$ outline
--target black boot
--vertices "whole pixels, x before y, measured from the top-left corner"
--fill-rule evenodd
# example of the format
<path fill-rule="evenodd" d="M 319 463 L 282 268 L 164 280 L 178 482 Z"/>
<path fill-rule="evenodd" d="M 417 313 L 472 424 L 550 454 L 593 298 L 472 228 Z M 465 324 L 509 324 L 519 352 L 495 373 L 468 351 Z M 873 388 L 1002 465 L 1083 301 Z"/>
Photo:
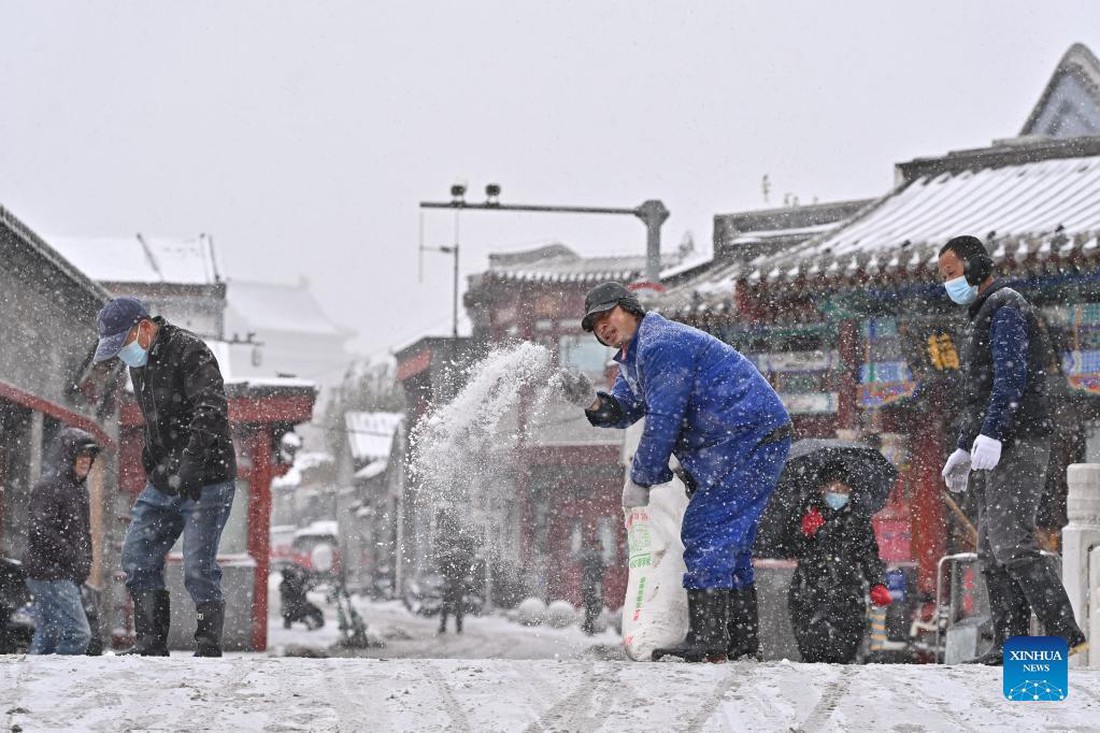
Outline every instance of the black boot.
<path fill-rule="evenodd" d="M 999 666 L 1003 665 L 1003 645 L 1006 640 L 1014 636 L 1028 635 L 1029 630 L 1031 609 L 1019 586 L 1003 566 L 995 566 L 984 569 L 982 573 L 985 580 L 990 607 L 990 613 L 994 636 L 993 644 L 988 651 L 963 663 Z"/>
<path fill-rule="evenodd" d="M 665 656 L 681 657 L 685 662 L 726 662 L 729 643 L 728 629 L 729 597 L 730 591 L 725 589 L 706 589 L 704 590 L 688 590 L 689 630 L 684 643 L 671 647 L 654 649 L 651 656 L 654 661 L 658 661 Z"/>
<path fill-rule="evenodd" d="M 196 646 L 194 657 L 222 657 L 222 636 L 224 620 L 224 602 L 208 602 L 196 605 L 196 630 L 194 636 Z"/>
<path fill-rule="evenodd" d="M 156 656 L 169 656 L 167 641 L 170 624 L 170 598 L 167 590 L 140 590 L 131 592 L 134 611 L 135 643 L 131 648 L 119 653 L 125 655 Z"/>
<path fill-rule="evenodd" d="M 1047 634 L 1061 637 L 1066 640 L 1070 655 L 1088 649 L 1085 636 L 1075 621 L 1071 604 L 1061 580 L 1045 557 L 1037 556 L 1015 561 L 1005 568 L 1015 580 Z"/>
<path fill-rule="evenodd" d="M 758 607 L 756 587 L 752 585 L 739 590 L 730 590 L 729 595 L 728 628 L 729 642 L 727 653 L 728 659 L 732 661 L 744 658 L 760 661 Z"/>

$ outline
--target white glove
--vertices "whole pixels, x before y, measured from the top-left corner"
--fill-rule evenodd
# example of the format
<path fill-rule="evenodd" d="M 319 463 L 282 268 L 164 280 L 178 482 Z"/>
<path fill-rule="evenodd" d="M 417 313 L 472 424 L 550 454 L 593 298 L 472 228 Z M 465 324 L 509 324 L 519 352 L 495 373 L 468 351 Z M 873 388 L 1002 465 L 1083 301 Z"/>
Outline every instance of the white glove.
<path fill-rule="evenodd" d="M 977 436 L 971 451 L 971 470 L 993 470 L 999 462 L 1002 448 L 1002 442 L 981 434 Z"/>
<path fill-rule="evenodd" d="M 969 473 L 971 469 L 971 454 L 963 449 L 956 449 L 949 457 L 942 471 L 942 475 L 949 490 L 958 493 L 966 490 Z"/>
<path fill-rule="evenodd" d="M 630 476 L 628 472 L 624 485 L 622 495 L 622 508 L 628 510 L 633 508 L 646 506 L 649 504 L 650 492 L 650 488 L 641 486 L 635 483 Z"/>
<path fill-rule="evenodd" d="M 563 368 L 557 373 L 557 380 L 563 398 L 574 405 L 587 409 L 598 399 L 597 391 L 588 377 L 582 373 Z"/>

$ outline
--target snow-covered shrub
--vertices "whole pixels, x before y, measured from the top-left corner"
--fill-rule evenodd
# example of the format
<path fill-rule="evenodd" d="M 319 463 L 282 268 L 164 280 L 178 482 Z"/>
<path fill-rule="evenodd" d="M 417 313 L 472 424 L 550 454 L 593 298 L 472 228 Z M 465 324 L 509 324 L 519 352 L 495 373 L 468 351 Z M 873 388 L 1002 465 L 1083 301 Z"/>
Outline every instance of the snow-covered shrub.
<path fill-rule="evenodd" d="M 562 600 L 556 600 L 549 604 L 546 613 L 546 624 L 554 628 L 565 628 L 574 624 L 577 619 L 577 613 L 573 606 L 568 601 Z"/>
<path fill-rule="evenodd" d="M 516 608 L 516 619 L 519 623 L 530 626 L 539 625 L 543 623 L 546 617 L 547 611 L 547 605 L 541 599 L 533 597 L 529 597 L 520 602 Z"/>

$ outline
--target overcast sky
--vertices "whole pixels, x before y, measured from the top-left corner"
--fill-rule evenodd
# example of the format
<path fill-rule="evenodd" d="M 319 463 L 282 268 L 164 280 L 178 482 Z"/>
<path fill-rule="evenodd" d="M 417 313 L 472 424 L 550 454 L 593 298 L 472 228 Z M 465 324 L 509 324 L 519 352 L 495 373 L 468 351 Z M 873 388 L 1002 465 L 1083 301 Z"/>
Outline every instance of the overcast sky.
<path fill-rule="evenodd" d="M 657 197 L 673 212 L 663 231 L 665 248 L 674 248 L 690 230 L 699 246 L 709 248 L 713 214 L 780 205 L 788 192 L 804 203 L 881 195 L 891 188 L 893 163 L 981 145 L 1017 134 L 1066 49 L 1080 41 L 1100 55 L 1100 3 L 1092 2 L 562 2 L 270 2 L 0 2 L 0 202 L 43 236 L 212 235 L 228 276 L 290 281 L 304 275 L 329 315 L 361 333 L 353 345 L 366 354 L 382 355 L 422 336 L 448 334 L 451 320 L 451 258 L 438 252 L 425 255 L 423 282 L 418 282 L 419 201 L 447 199 L 450 183 L 463 178 L 477 201 L 489 181 L 503 185 L 503 202 L 631 207 Z M 467 212 L 461 218 L 462 277 L 487 267 L 487 255 L 559 240 L 585 255 L 644 252 L 644 226 L 634 218 Z M 452 244 L 453 215 L 437 210 L 424 216 L 425 245 Z M 767 205 L 760 186 L 765 173 L 773 185 Z"/>

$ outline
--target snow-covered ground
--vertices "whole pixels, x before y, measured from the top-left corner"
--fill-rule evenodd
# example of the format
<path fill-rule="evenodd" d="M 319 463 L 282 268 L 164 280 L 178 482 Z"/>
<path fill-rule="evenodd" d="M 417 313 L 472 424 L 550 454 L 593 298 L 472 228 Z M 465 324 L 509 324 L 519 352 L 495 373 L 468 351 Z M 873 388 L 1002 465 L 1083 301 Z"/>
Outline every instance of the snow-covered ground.
<path fill-rule="evenodd" d="M 1100 670 L 1071 670 L 1069 699 L 1056 703 L 1009 702 L 1003 698 L 1001 670 L 992 668 L 903 665 L 837 666 L 779 662 L 714 665 L 646 664 L 622 661 L 614 631 L 588 638 L 575 628 L 523 627 L 500 616 L 468 618 L 464 635 L 436 635 L 437 620 L 412 616 L 398 602 L 358 603 L 372 636 L 386 645 L 356 652 L 328 649 L 339 636 L 333 607 L 325 605 L 326 627 L 317 631 L 285 630 L 278 619 L 276 594 L 267 653 L 233 653 L 221 659 L 196 659 L 180 651 L 168 659 L 117 657 L 0 657 L 0 704 L 4 730 L 39 731 L 236 730 L 299 731 L 929 731 L 1100 730 Z"/>

